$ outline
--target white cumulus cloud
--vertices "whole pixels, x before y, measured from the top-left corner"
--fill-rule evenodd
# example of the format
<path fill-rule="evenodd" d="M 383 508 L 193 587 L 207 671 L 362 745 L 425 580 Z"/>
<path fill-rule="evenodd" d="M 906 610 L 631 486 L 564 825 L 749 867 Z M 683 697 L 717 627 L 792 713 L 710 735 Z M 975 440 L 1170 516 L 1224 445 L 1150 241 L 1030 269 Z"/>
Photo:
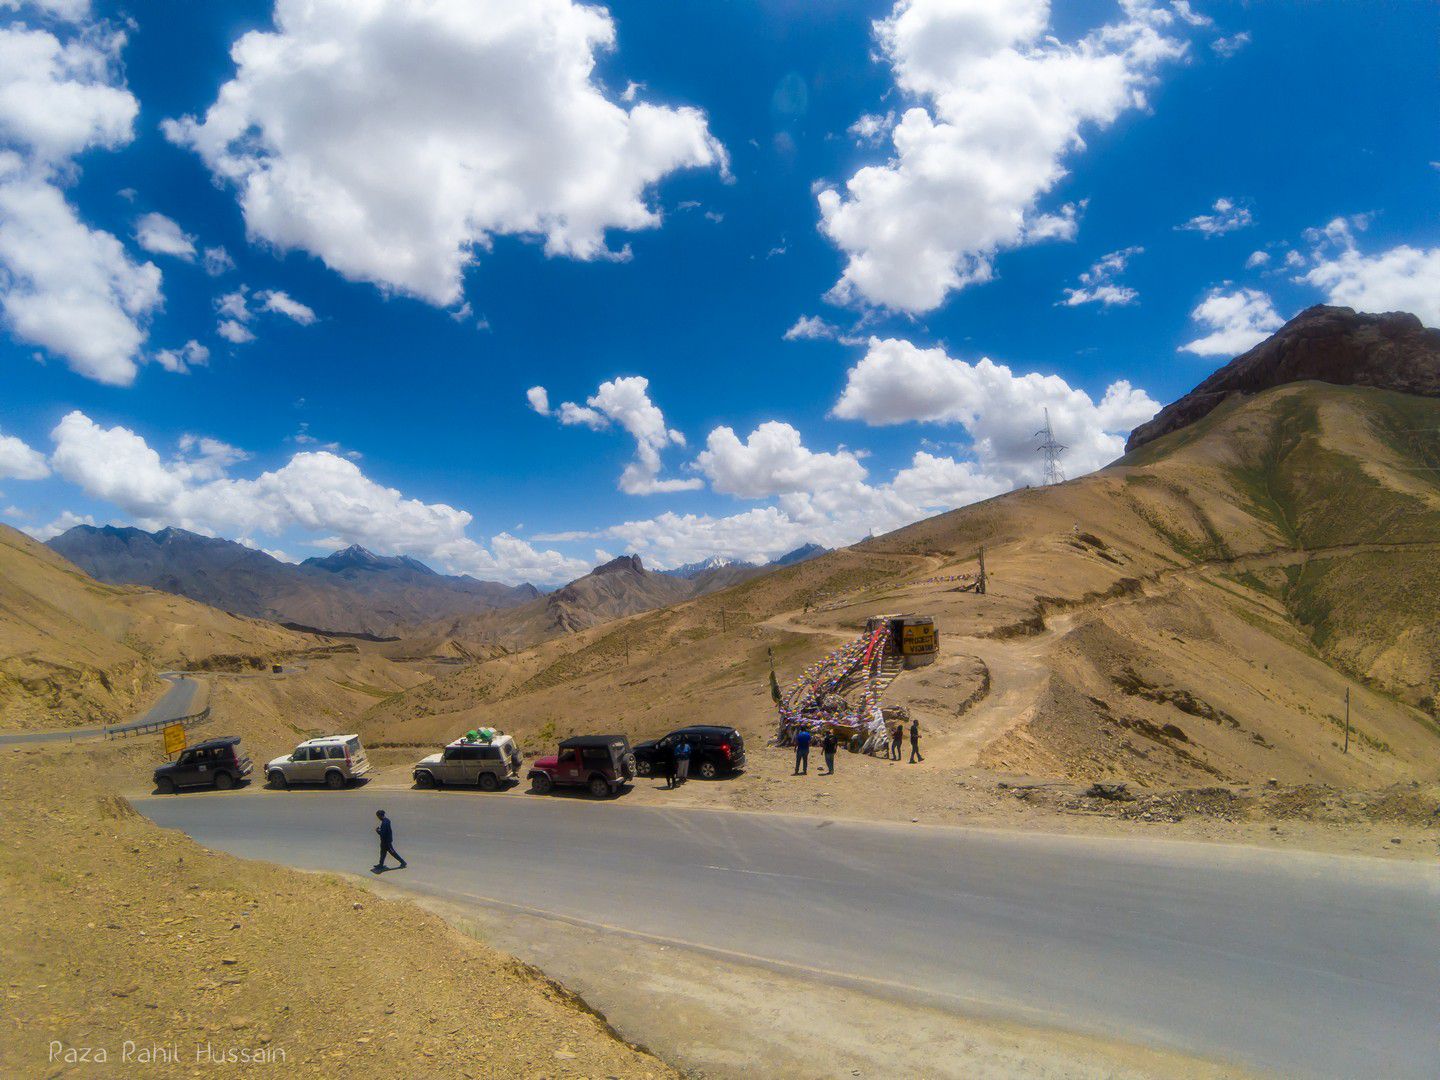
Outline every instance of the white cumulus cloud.
<path fill-rule="evenodd" d="M 1428 326 L 1440 327 L 1440 247 L 1424 249 L 1403 244 L 1374 254 L 1363 254 L 1358 248 L 1345 219 L 1336 219 L 1318 233 L 1338 250 L 1316 250 L 1314 265 L 1298 279 L 1322 290 L 1328 302 L 1368 312 L 1405 311 L 1413 313 Z"/>
<path fill-rule="evenodd" d="M 1284 323 L 1267 293 L 1250 288 L 1226 289 L 1222 287 L 1213 289 L 1191 313 L 1191 318 L 1211 332 L 1180 346 L 1178 350 L 1202 356 L 1236 356 L 1247 351 L 1267 337 Z"/>
<path fill-rule="evenodd" d="M 44 456 L 17 437 L 0 434 L 0 479 L 38 480 L 47 477 L 50 471 Z"/>
<path fill-rule="evenodd" d="M 185 233 L 178 223 L 163 214 L 152 212 L 144 215 L 137 221 L 135 229 L 136 242 L 145 250 L 153 254 L 171 255 L 192 262 L 196 257 L 195 237 Z"/>
<path fill-rule="evenodd" d="M 161 300 L 161 274 L 153 264 L 133 262 L 116 236 L 87 226 L 54 183 L 27 174 L 14 155 L 0 154 L 0 309 L 12 334 L 62 357 L 78 373 L 107 384 L 127 386 L 136 378 L 138 356 L 147 336 L 146 322 Z"/>
<path fill-rule="evenodd" d="M 257 293 L 255 298 L 262 306 L 265 311 L 281 314 L 302 325 L 307 326 L 312 324 L 318 319 L 313 309 L 291 297 L 285 292 L 278 290 L 270 290 Z"/>
<path fill-rule="evenodd" d="M 1075 205 L 1045 212 L 1038 204 L 1066 176 L 1065 160 L 1084 149 L 1083 131 L 1110 126 L 1123 112 L 1146 106 L 1145 89 L 1159 64 L 1182 56 L 1186 46 L 1164 32 L 1175 16 L 1140 0 L 1126 2 L 1122 19 L 1068 43 L 1051 35 L 1046 0 L 993 3 L 976 0 L 902 0 L 874 28 L 881 52 L 891 65 L 899 92 L 912 101 L 890 133 L 893 152 L 888 162 L 859 169 L 840 190 L 827 186 L 818 193 L 822 232 L 846 255 L 846 266 L 829 298 L 916 313 L 936 309 L 950 292 L 991 279 L 997 252 L 1042 240 L 1073 237 L 1077 224 Z"/>
<path fill-rule="evenodd" d="M 1198 215 L 1177 226 L 1177 230 L 1198 232 L 1207 237 L 1223 235 L 1249 226 L 1254 223 L 1253 215 L 1249 208 L 1232 199 L 1221 197 L 1212 204 L 1211 213 Z"/>
<path fill-rule="evenodd" d="M 640 376 L 627 376 L 604 382 L 583 406 L 571 401 L 562 402 L 555 414 L 564 426 L 584 426 L 599 432 L 616 424 L 633 437 L 636 444 L 635 458 L 623 471 L 618 484 L 620 490 L 628 494 L 639 495 L 693 490 L 704 486 L 700 479 L 660 479 L 661 453 L 668 446 L 685 446 L 683 433 L 667 426 L 662 412 L 648 396 L 648 379 Z M 548 395 L 544 387 L 531 387 L 526 397 L 534 411 L 548 414 Z"/>
<path fill-rule="evenodd" d="M 62 358 L 79 374 L 114 385 L 128 385 L 135 377 L 149 318 L 161 302 L 160 273 L 152 264 L 133 262 L 116 236 L 87 226 L 66 198 L 62 187 L 79 173 L 72 158 L 86 150 L 119 148 L 131 140 L 138 103 L 125 86 L 119 58 L 126 36 L 93 24 L 52 31 L 18 23 L 0 28 L 0 313 L 10 334 Z M 51 4 L 44 8 L 58 18 L 83 18 L 88 10 L 81 4 Z"/>
<path fill-rule="evenodd" d="M 1065 297 L 1059 303 L 1065 306 L 1076 306 L 1097 302 L 1103 306 L 1122 306 L 1134 303 L 1138 297 L 1136 290 L 1116 282 L 1115 278 L 1125 270 L 1130 259 L 1143 252 L 1143 247 L 1133 246 L 1103 256 L 1086 271 L 1080 275 L 1080 287 L 1064 289 Z"/>
<path fill-rule="evenodd" d="M 406 552 L 451 570 L 506 580 L 562 581 L 585 571 L 585 563 L 553 551 L 541 551 L 502 531 L 484 546 L 465 535 L 473 516 L 443 503 L 424 503 L 368 478 L 352 460 L 327 451 L 296 452 L 285 465 L 250 478 L 230 478 L 229 469 L 249 455 L 217 440 L 187 434 L 180 442 L 180 455 L 166 460 L 138 434 L 121 426 L 103 427 L 78 410 L 63 417 L 52 433 L 55 448 L 50 461 L 56 473 L 92 497 L 113 504 L 143 528 L 175 525 L 210 535 L 277 536 L 291 529 L 389 552 Z"/>
<path fill-rule="evenodd" d="M 697 456 L 695 463 L 717 492 L 747 498 L 755 498 L 812 491 L 862 481 L 867 472 L 854 453 L 844 450 L 834 453 L 814 452 L 803 446 L 799 431 L 784 422 L 768 421 L 761 424 L 742 442 L 731 428 L 722 426 L 712 430 L 707 440 L 707 448 Z"/>
<path fill-rule="evenodd" d="M 499 235 L 543 236 L 546 254 L 582 259 L 624 256 L 607 246 L 606 232 L 655 228 L 661 217 L 647 198 L 653 184 L 686 167 L 726 167 L 726 156 L 699 109 L 610 100 L 593 75 L 597 59 L 616 45 L 615 25 L 605 8 L 559 0 L 426 0 L 276 0 L 273 30 L 248 32 L 231 46 L 236 72 L 204 115 L 164 123 L 169 139 L 195 149 L 216 177 L 236 187 L 249 234 L 279 248 L 309 251 L 342 275 L 449 307 L 460 301 L 464 268 Z"/>
<path fill-rule="evenodd" d="M 847 374 L 847 383 L 833 410 L 833 416 L 878 425 L 924 422 L 961 425 L 972 441 L 973 453 L 988 474 L 1007 480 L 1007 487 L 1041 480 L 1041 463 L 1036 451 L 1035 431 L 1042 425 L 1047 407 L 1059 441 L 1069 447 L 1063 463 L 1068 476 L 1091 471 L 1120 456 L 1128 430 L 1153 416 L 1160 406 L 1144 392 L 1123 381 L 1112 384 L 1098 406 L 1089 395 L 1055 375 L 1018 374 L 986 357 L 974 363 L 950 357 L 941 348 L 921 348 L 903 339 L 872 339 L 866 354 Z"/>
<path fill-rule="evenodd" d="M 210 352 L 207 347 L 192 339 L 179 348 L 159 350 L 154 355 L 155 361 L 165 370 L 173 373 L 182 374 L 197 366 L 203 366 L 208 363 Z"/>

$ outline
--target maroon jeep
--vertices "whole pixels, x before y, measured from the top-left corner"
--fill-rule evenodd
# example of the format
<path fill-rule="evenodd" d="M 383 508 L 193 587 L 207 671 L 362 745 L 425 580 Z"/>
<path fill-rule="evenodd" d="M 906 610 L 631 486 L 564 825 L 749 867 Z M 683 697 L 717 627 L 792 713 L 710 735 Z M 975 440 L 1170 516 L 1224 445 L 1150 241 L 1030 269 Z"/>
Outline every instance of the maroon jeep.
<path fill-rule="evenodd" d="M 534 758 L 528 775 L 533 791 L 544 795 L 558 786 L 586 787 L 593 796 L 600 798 L 612 796 L 635 777 L 635 758 L 624 735 L 604 735 L 574 737 L 560 742 L 557 755 Z"/>

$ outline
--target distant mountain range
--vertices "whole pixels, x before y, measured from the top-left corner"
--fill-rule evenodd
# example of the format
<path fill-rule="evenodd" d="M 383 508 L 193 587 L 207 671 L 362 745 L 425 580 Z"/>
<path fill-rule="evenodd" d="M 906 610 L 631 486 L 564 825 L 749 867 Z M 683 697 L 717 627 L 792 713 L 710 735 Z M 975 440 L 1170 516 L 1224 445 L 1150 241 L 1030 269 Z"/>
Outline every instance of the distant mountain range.
<path fill-rule="evenodd" d="M 131 527 L 81 525 L 49 541 L 48 546 L 93 577 L 108 584 L 147 586 L 173 593 L 240 615 L 266 619 L 296 628 L 350 634 L 431 639 L 505 643 L 512 647 L 714 592 L 774 568 L 799 562 L 826 551 L 810 543 L 762 566 L 718 556 L 667 572 L 649 572 L 637 555 L 622 556 L 547 594 L 528 584 L 510 586 L 463 576 L 444 575 L 410 556 L 382 556 L 356 545 L 294 565 L 239 543 L 168 527 L 153 533 Z"/>
<path fill-rule="evenodd" d="M 713 555 L 701 561 L 689 563 L 670 569 L 658 571 L 660 573 L 689 580 L 694 580 L 715 571 L 728 570 L 734 575 L 747 570 L 769 569 L 796 564 L 826 553 L 831 550 L 814 543 L 807 543 L 764 564 L 759 564 L 743 560 L 738 560 L 719 555 Z"/>
<path fill-rule="evenodd" d="M 50 540 L 48 546 L 93 577 L 106 583 L 143 585 L 182 595 L 230 612 L 308 628 L 386 636 L 442 618 L 523 605 L 542 595 L 531 585 L 510 586 L 463 576 L 444 576 L 414 558 L 379 556 L 357 545 L 295 566 L 231 540 L 207 537 L 173 527 L 151 533 L 135 528 L 81 526 Z"/>

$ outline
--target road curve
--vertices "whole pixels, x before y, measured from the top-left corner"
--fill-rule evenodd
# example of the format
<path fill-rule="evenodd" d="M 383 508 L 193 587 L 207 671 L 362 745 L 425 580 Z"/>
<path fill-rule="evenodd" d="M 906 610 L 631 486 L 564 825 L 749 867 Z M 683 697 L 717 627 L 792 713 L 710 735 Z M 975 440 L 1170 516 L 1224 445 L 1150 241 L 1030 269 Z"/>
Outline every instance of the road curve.
<path fill-rule="evenodd" d="M 386 882 L 462 902 L 516 905 L 608 927 L 739 953 L 927 1004 L 1164 1047 L 1291 1076 L 1440 1076 L 1440 871 L 1431 865 L 1168 842 L 1064 837 L 782 816 L 633 807 L 564 797 L 497 798 L 466 792 L 361 791 L 266 792 L 137 799 L 135 806 L 162 826 L 181 828 L 207 846 L 309 869 L 364 872 L 375 859 L 374 809 L 387 808 L 410 869 L 386 875 Z"/>
<path fill-rule="evenodd" d="M 0 745 L 73 740 L 77 738 L 97 737 L 109 733 L 123 733 L 155 722 L 176 719 L 194 713 L 193 704 L 200 685 L 198 680 L 167 671 L 159 676 L 172 684 L 154 705 L 125 724 L 95 727 L 77 728 L 46 732 L 35 732 L 0 735 Z"/>

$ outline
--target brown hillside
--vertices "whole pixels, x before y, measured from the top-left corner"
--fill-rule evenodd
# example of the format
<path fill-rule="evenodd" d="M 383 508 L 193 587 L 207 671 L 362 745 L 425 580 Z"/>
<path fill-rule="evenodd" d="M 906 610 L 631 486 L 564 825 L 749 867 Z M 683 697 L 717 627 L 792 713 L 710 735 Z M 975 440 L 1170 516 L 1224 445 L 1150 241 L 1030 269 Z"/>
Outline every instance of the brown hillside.
<path fill-rule="evenodd" d="M 1440 330 L 1426 328 L 1410 313 L 1365 314 L 1343 307 L 1317 305 L 1303 311 L 1266 340 L 1230 362 L 1133 432 L 1126 446 L 1129 451 L 1200 419 L 1234 395 L 1249 395 L 1286 384 L 1313 380 L 1339 385 L 1357 385 L 1440 398 Z"/>
<path fill-rule="evenodd" d="M 611 727 L 645 737 L 691 721 L 736 723 L 758 748 L 775 727 L 767 683 L 767 649 L 773 649 L 782 682 L 879 612 L 910 611 L 935 615 L 942 633 L 941 661 L 897 680 L 889 700 L 908 704 L 927 730 L 927 770 L 940 782 L 950 768 L 985 768 L 1077 779 L 1122 778 L 1158 785 L 1279 780 L 1371 786 L 1438 774 L 1440 751 L 1433 711 L 1440 671 L 1440 486 L 1440 446 L 1422 431 L 1440 428 L 1440 402 L 1383 391 L 1308 383 L 1229 400 L 1203 420 L 1146 446 L 1105 470 L 1056 487 L 1017 491 L 678 606 L 635 616 L 473 665 L 377 705 L 365 721 L 374 738 L 435 742 L 484 720 L 541 745 L 565 733 Z M 951 575 L 973 572 L 983 543 L 992 577 L 988 595 L 958 592 Z M 1352 689 L 1355 727 L 1349 754 L 1341 753 L 1345 688 Z"/>
<path fill-rule="evenodd" d="M 154 673 L 170 668 L 264 662 L 277 655 L 314 647 L 318 639 L 288 631 L 270 623 L 236 617 L 178 596 L 143 588 L 105 585 L 93 580 L 48 548 L 12 528 L 0 525 L 0 730 L 17 730 L 111 723 L 127 718 L 137 705 L 164 688 Z"/>

